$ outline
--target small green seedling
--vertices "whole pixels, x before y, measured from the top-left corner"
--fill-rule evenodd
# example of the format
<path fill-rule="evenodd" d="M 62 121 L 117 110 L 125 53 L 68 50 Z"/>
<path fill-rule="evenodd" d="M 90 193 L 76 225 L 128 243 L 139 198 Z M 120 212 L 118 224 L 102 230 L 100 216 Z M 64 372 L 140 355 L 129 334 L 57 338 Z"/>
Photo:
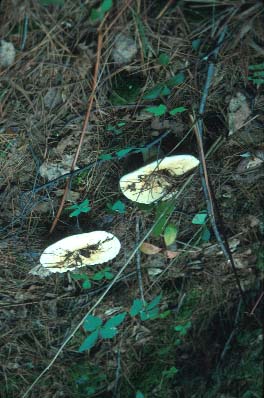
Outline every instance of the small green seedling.
<path fill-rule="evenodd" d="M 139 299 L 135 299 L 129 312 L 129 314 L 133 317 L 140 315 L 141 320 L 144 321 L 157 318 L 159 314 L 159 308 L 158 306 L 162 297 L 162 294 L 161 294 L 157 296 L 149 303 L 143 302 L 143 300 Z"/>
<path fill-rule="evenodd" d="M 116 212 L 121 214 L 125 214 L 126 212 L 126 207 L 124 203 L 122 201 L 118 200 L 113 204 L 111 205 L 109 202 L 107 205 L 108 209 L 112 212 L 116 213 Z"/>
<path fill-rule="evenodd" d="M 164 240 L 165 244 L 167 247 L 173 244 L 175 241 L 177 237 L 178 231 L 177 227 L 173 224 L 169 223 L 165 228 L 164 233 Z"/>
<path fill-rule="evenodd" d="M 112 0 L 103 0 L 98 8 L 92 8 L 91 15 L 90 17 L 92 22 L 102 21 L 106 13 L 111 9 L 113 4 Z"/>
<path fill-rule="evenodd" d="M 206 212 L 205 210 L 198 213 L 194 216 L 192 220 L 192 224 L 202 226 L 201 240 L 204 242 L 208 242 L 210 240 L 211 234 L 209 229 L 207 228 L 206 223 L 208 216 L 207 210 Z"/>
<path fill-rule="evenodd" d="M 137 392 L 136 390 L 136 393 L 135 398 L 144 398 L 145 397 L 143 393 L 142 392 L 138 390 Z"/>
<path fill-rule="evenodd" d="M 167 66 L 168 65 L 170 61 L 170 57 L 166 54 L 164 53 L 160 53 L 158 59 L 159 64 L 163 66 Z"/>
<path fill-rule="evenodd" d="M 263 84 L 264 82 L 264 63 L 258 63 L 260 64 L 251 65 L 249 66 L 249 70 L 253 72 L 253 76 L 250 76 L 248 79 L 252 81 L 254 84 L 259 85 Z"/>
<path fill-rule="evenodd" d="M 84 331 L 91 332 L 86 338 L 80 347 L 78 351 L 81 352 L 92 349 L 96 343 L 99 338 L 106 339 L 111 339 L 117 335 L 118 331 L 117 327 L 123 322 L 125 318 L 127 313 L 124 312 L 114 316 L 108 320 L 103 324 L 103 320 L 100 318 L 92 315 L 88 315 L 83 324 Z"/>
<path fill-rule="evenodd" d="M 73 273 L 72 272 L 71 276 L 73 280 L 83 281 L 82 282 L 82 288 L 85 289 L 90 289 L 92 285 L 91 284 L 90 280 L 87 274 L 81 273 L 83 274 Z"/>
<path fill-rule="evenodd" d="M 97 272 L 93 275 L 91 279 L 95 281 L 99 281 L 103 279 L 112 280 L 114 276 L 111 272 L 111 268 L 109 267 L 107 267 L 102 270 Z"/>
<path fill-rule="evenodd" d="M 89 204 L 89 200 L 87 199 L 85 199 L 82 203 L 78 204 L 75 204 L 66 208 L 69 210 L 73 210 L 69 215 L 69 217 L 77 217 L 82 213 L 86 213 L 92 210 Z"/>
<path fill-rule="evenodd" d="M 180 337 L 182 337 L 186 336 L 186 333 L 187 335 L 189 329 L 190 329 L 192 325 L 191 321 L 188 321 L 187 323 L 175 326 L 174 329 L 177 333 L 178 332 Z"/>

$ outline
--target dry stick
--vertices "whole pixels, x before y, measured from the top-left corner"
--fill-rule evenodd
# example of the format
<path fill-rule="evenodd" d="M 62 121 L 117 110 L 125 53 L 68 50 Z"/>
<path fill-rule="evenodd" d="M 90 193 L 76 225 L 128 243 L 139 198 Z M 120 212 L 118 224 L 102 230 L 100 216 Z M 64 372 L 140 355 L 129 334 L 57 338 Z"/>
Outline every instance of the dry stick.
<path fill-rule="evenodd" d="M 141 299 L 144 304 L 145 301 L 144 296 L 144 292 L 142 279 L 141 266 L 141 253 L 139 249 L 136 254 L 136 263 L 137 273 L 139 288 Z M 138 243 L 140 240 L 140 217 L 141 216 L 137 215 L 136 220 L 136 242 Z"/>
<path fill-rule="evenodd" d="M 197 122 L 194 126 L 194 130 L 197 141 L 201 161 L 200 166 L 200 173 L 202 185 L 206 202 L 209 217 L 211 224 L 213 230 L 218 243 L 222 250 L 227 261 L 231 266 L 241 298 L 246 308 L 247 306 L 245 296 L 241 286 L 237 271 L 233 258 L 232 254 L 229 247 L 227 237 L 222 238 L 217 225 L 216 217 L 215 212 L 215 208 L 216 208 L 209 182 L 205 157 L 202 140 L 201 136 L 202 136 L 200 128 L 201 124 Z M 191 122 L 194 123 L 194 118 L 190 115 Z"/>
<path fill-rule="evenodd" d="M 93 78 L 93 82 L 91 94 L 89 98 L 87 109 L 84 121 L 78 147 L 76 152 L 71 167 L 71 171 L 74 171 L 79 155 L 83 141 L 90 117 L 91 112 L 96 90 L 97 82 L 99 67 L 101 53 L 102 47 L 102 33 L 99 29 L 98 37 L 97 52 L 95 68 Z M 63 196 L 58 210 L 49 232 L 52 233 L 56 226 L 59 218 L 63 209 L 70 183 L 71 178 L 67 178 L 66 184 Z"/>
<path fill-rule="evenodd" d="M 53 365 L 68 343 L 71 340 L 82 325 L 87 316 L 91 314 L 103 300 L 108 293 L 119 279 L 119 278 L 123 273 L 140 248 L 140 247 L 148 237 L 149 237 L 153 230 L 163 217 L 165 215 L 166 209 L 164 210 L 141 240 L 136 246 L 125 263 L 113 279 L 106 289 L 98 299 L 94 305 L 89 309 L 85 315 L 65 340 L 46 368 L 43 370 L 22 396 L 21 398 L 26 398 L 30 392 L 39 381 L 49 370 Z M 174 197 L 175 200 L 180 196 L 185 189 L 189 182 L 189 179 L 188 179 Z"/>

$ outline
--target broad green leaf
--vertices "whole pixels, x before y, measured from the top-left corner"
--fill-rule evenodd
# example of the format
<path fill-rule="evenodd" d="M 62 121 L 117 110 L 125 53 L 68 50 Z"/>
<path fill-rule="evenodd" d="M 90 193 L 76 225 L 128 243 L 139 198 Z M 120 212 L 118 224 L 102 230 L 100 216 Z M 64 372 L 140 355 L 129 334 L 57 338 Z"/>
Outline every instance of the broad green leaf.
<path fill-rule="evenodd" d="M 161 319 L 165 319 L 169 316 L 171 315 L 171 310 L 167 310 L 159 314 L 159 318 Z"/>
<path fill-rule="evenodd" d="M 201 235 L 201 238 L 203 242 L 209 242 L 210 240 L 211 235 L 210 231 L 206 226 L 205 229 L 204 227 Z"/>
<path fill-rule="evenodd" d="M 264 77 L 264 70 L 262 71 L 258 71 L 254 72 L 253 76 L 256 77 Z"/>
<path fill-rule="evenodd" d="M 100 330 L 100 336 L 104 339 L 113 338 L 118 332 L 117 328 L 114 327 L 110 328 L 106 328 L 104 325 Z"/>
<path fill-rule="evenodd" d="M 155 115 L 155 116 L 159 116 L 164 115 L 167 111 L 167 107 L 163 104 L 161 104 L 157 106 L 153 106 L 145 108 L 144 110 Z"/>
<path fill-rule="evenodd" d="M 142 392 L 138 390 L 137 392 L 136 390 L 136 393 L 135 398 L 144 398 L 144 394 Z"/>
<path fill-rule="evenodd" d="M 155 307 L 159 304 L 162 297 L 162 294 L 161 294 L 157 296 L 148 304 L 147 305 L 147 310 L 149 311 Z"/>
<path fill-rule="evenodd" d="M 115 211 L 119 213 L 124 214 L 126 211 L 126 207 L 124 203 L 122 201 L 118 200 L 114 203 L 115 204 L 109 206 L 109 208 L 113 211 Z"/>
<path fill-rule="evenodd" d="M 264 63 L 260 63 L 260 64 L 251 65 L 249 66 L 249 70 L 259 70 L 264 69 Z"/>
<path fill-rule="evenodd" d="M 166 54 L 165 53 L 161 53 L 158 58 L 159 63 L 164 66 L 168 65 L 170 61 L 170 57 Z"/>
<path fill-rule="evenodd" d="M 168 113 L 172 116 L 173 116 L 177 114 L 177 113 L 181 113 L 187 110 L 187 108 L 183 107 L 178 107 L 173 109 Z"/>
<path fill-rule="evenodd" d="M 172 77 L 166 82 L 168 87 L 171 88 L 184 82 L 185 78 L 185 77 L 184 73 L 181 72 L 176 75 Z"/>
<path fill-rule="evenodd" d="M 156 208 L 156 212 L 155 221 L 161 217 L 161 218 L 155 226 L 153 230 L 152 231 L 152 235 L 155 237 L 159 237 L 162 233 L 167 223 L 169 217 L 173 211 L 175 206 L 173 202 L 169 201 L 167 202 L 160 202 Z M 164 212 L 163 216 L 160 215 Z"/>
<path fill-rule="evenodd" d="M 116 151 L 116 156 L 119 158 L 121 158 L 125 156 L 129 153 L 135 149 L 138 149 L 134 147 L 128 147 L 130 148 L 126 148 L 121 150 L 117 152 Z"/>
<path fill-rule="evenodd" d="M 152 244 L 145 242 L 140 246 L 140 251 L 145 254 L 149 255 L 153 255 L 159 253 L 162 249 Z"/>
<path fill-rule="evenodd" d="M 192 220 L 192 224 L 199 225 L 204 225 L 206 221 L 207 217 L 207 212 L 205 211 L 198 213 L 194 216 Z"/>
<path fill-rule="evenodd" d="M 132 306 L 130 309 L 129 314 L 133 317 L 139 314 L 139 313 L 143 308 L 143 303 L 141 299 L 134 299 Z"/>
<path fill-rule="evenodd" d="M 90 280 L 88 279 L 84 281 L 82 285 L 83 289 L 90 289 L 92 285 L 91 284 Z"/>
<path fill-rule="evenodd" d="M 83 326 L 86 331 L 93 331 L 97 329 L 102 325 L 102 319 L 98 317 L 92 315 L 88 315 L 84 321 Z"/>
<path fill-rule="evenodd" d="M 97 330 L 96 330 L 93 332 L 87 337 L 86 338 L 80 347 L 78 351 L 81 352 L 85 351 L 90 349 L 95 345 L 99 335 L 99 331 Z"/>
<path fill-rule="evenodd" d="M 99 281 L 103 279 L 104 277 L 104 272 L 102 271 L 100 271 L 98 272 L 93 275 L 91 279 L 95 281 Z"/>
<path fill-rule="evenodd" d="M 142 321 L 146 321 L 147 320 L 156 318 L 159 314 L 159 309 L 160 308 L 156 307 L 150 310 L 144 310 L 140 312 L 140 317 Z"/>
<path fill-rule="evenodd" d="M 127 314 L 128 313 L 124 312 L 114 316 L 107 321 L 104 325 L 105 328 L 110 328 L 119 326 L 124 320 Z"/>
<path fill-rule="evenodd" d="M 255 84 L 263 84 L 264 83 L 264 79 L 260 79 L 250 78 L 251 77 L 247 78 L 250 80 Z"/>
<path fill-rule="evenodd" d="M 71 276 L 73 280 L 86 280 L 88 279 L 88 275 L 85 274 L 71 273 Z"/>
<path fill-rule="evenodd" d="M 113 159 L 113 156 L 110 154 L 103 154 L 99 156 L 99 159 L 105 160 L 109 160 Z"/>
<path fill-rule="evenodd" d="M 198 39 L 193 40 L 192 43 L 192 48 L 195 52 L 196 51 L 198 50 L 200 46 L 202 41 L 200 41 L 202 40 L 198 38 Z"/>
<path fill-rule="evenodd" d="M 100 7 L 102 11 L 106 13 L 107 12 L 110 10 L 113 5 L 113 4 L 112 0 L 103 0 Z"/>
<path fill-rule="evenodd" d="M 92 21 L 102 20 L 104 17 L 105 13 L 109 11 L 111 9 L 112 5 L 112 0 L 103 0 L 101 4 L 97 9 L 93 8 L 91 12 L 91 16 L 90 17 Z"/>
<path fill-rule="evenodd" d="M 114 276 L 111 272 L 107 271 L 104 273 L 105 278 L 108 280 L 114 279 L 113 278 Z"/>
<path fill-rule="evenodd" d="M 178 231 L 177 227 L 173 224 L 168 224 L 165 228 L 164 233 L 164 237 L 165 245 L 168 246 L 172 245 L 175 241 L 178 233 Z"/>
<path fill-rule="evenodd" d="M 126 122 L 118 122 L 117 125 L 118 127 L 122 127 L 126 125 Z"/>
<path fill-rule="evenodd" d="M 161 96 L 166 96 L 170 94 L 171 92 L 171 91 L 166 85 L 162 84 L 158 84 L 148 91 L 146 95 L 143 98 L 143 99 L 148 100 L 152 100 L 156 99 Z"/>
<path fill-rule="evenodd" d="M 81 203 L 79 204 L 75 204 L 71 206 L 70 206 L 66 208 L 70 210 L 74 210 L 74 211 L 70 213 L 69 217 L 73 217 L 77 216 L 82 213 L 86 213 L 90 211 L 91 209 L 90 204 L 89 206 L 89 201 L 90 200 L 86 199 Z"/>

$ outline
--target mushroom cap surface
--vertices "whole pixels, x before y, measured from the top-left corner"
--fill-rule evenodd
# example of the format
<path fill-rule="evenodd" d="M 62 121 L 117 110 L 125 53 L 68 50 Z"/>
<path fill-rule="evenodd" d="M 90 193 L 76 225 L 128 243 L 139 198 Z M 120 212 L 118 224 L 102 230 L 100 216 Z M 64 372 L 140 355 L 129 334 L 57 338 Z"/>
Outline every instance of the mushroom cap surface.
<path fill-rule="evenodd" d="M 193 169 L 198 166 L 199 160 L 195 157 L 191 155 L 174 155 L 176 156 L 171 156 L 160 159 L 138 169 L 130 173 L 123 176 L 120 180 L 120 187 L 124 195 L 129 199 L 138 203 L 149 204 L 161 199 L 166 200 L 170 198 L 175 192 L 173 188 L 174 177 L 180 176 Z"/>
<path fill-rule="evenodd" d="M 61 273 L 74 270 L 74 269 L 90 265 L 101 264 L 111 260 L 119 253 L 121 246 L 120 242 L 113 234 L 103 231 L 96 231 L 92 232 L 74 235 L 65 238 L 51 245 L 45 249 L 40 258 L 40 262 L 43 267 L 48 268 L 50 272 L 57 272 Z"/>

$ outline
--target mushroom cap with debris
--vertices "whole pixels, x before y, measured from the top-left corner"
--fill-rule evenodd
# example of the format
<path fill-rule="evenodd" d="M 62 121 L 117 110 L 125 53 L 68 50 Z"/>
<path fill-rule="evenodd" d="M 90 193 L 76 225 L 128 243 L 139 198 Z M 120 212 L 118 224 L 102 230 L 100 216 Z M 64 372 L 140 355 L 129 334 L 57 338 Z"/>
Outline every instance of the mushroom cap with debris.
<path fill-rule="evenodd" d="M 120 180 L 120 187 L 124 195 L 129 199 L 136 202 L 146 204 L 150 204 L 161 199 L 166 201 L 177 192 L 172 188 L 175 184 L 175 177 L 183 175 L 198 166 L 199 160 L 195 157 L 191 155 L 174 155 L 157 160 L 130 173 L 123 176 Z"/>
<path fill-rule="evenodd" d="M 53 244 L 45 249 L 40 258 L 41 265 L 53 273 L 57 272 L 62 273 L 89 265 L 101 264 L 109 261 L 116 257 L 120 250 L 121 246 L 120 242 L 113 234 L 103 231 L 95 231 L 93 232 L 74 235 L 65 238 Z"/>

